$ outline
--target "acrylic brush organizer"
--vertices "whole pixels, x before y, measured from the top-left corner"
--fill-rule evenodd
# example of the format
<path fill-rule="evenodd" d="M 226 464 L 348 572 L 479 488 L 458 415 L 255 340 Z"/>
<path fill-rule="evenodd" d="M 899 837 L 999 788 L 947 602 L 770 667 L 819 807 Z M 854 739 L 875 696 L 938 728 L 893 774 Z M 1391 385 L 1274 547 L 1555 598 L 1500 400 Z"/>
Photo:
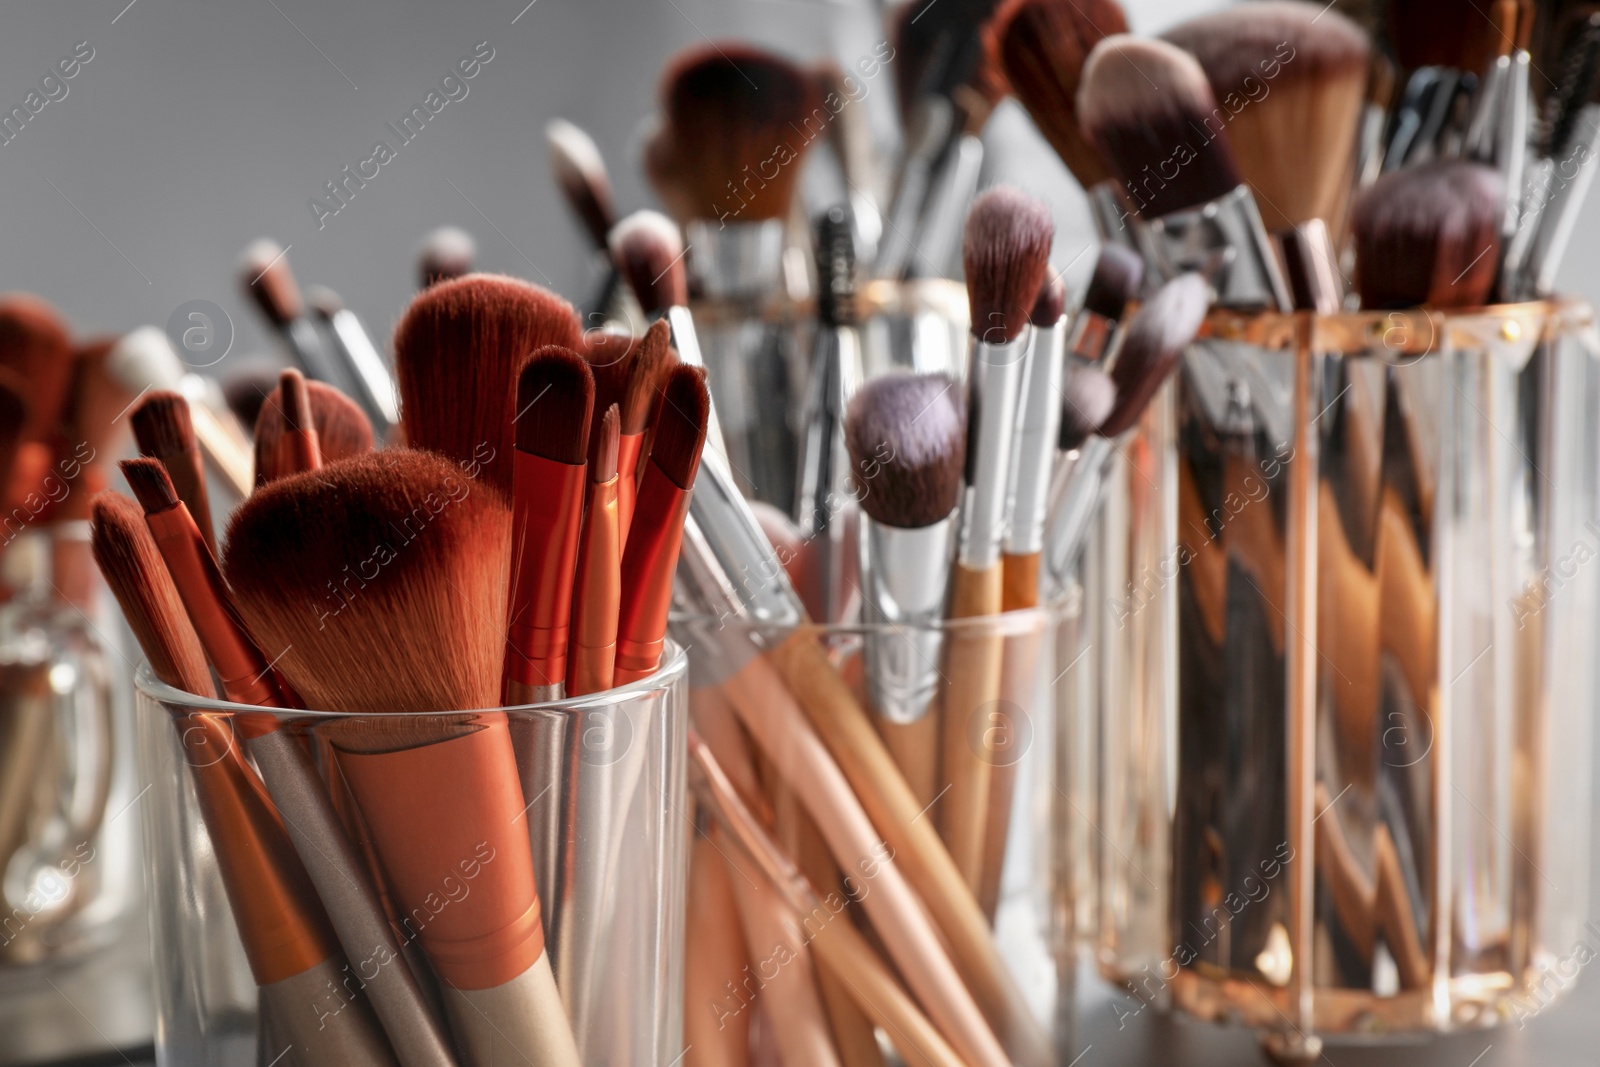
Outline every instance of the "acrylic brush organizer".
<path fill-rule="evenodd" d="M 410 970 L 460 1067 L 475 1065 L 460 1028 L 478 1026 L 472 1007 L 489 1005 L 489 1025 L 514 1046 L 524 1018 L 492 1018 L 495 989 L 464 993 L 440 980 L 458 971 L 475 926 L 532 883 L 549 961 L 581 1064 L 666 1067 L 682 1054 L 682 915 L 689 822 L 683 811 L 687 657 L 669 644 L 658 672 L 627 686 L 550 704 L 434 715 L 353 716 L 263 709 L 196 698 L 164 686 L 142 669 L 137 679 L 140 752 L 150 791 L 144 802 L 154 930 L 160 1061 L 171 1067 L 279 1062 L 312 1065 L 412 1062 L 374 1014 L 365 985 L 386 967 Z M 348 899 L 319 900 L 290 850 L 240 849 L 299 819 L 281 820 L 256 775 L 258 767 L 273 789 L 270 768 L 252 759 L 267 725 L 302 744 L 352 849 L 377 892 L 399 952 L 355 952 L 325 928 Z M 496 788 L 514 794 L 513 819 L 475 825 L 456 853 L 420 858 L 404 846 L 416 830 L 441 840 L 432 827 L 488 810 L 485 779 L 455 747 L 474 737 L 503 738 L 505 768 L 515 773 Z M 357 1055 L 320 1043 L 329 1031 L 352 1031 L 351 1017 L 360 1017 L 369 1047 Z M 387 734 L 390 744 L 352 746 L 367 730 Z M 413 745 L 395 740 L 413 728 L 439 740 Z M 311 915 L 303 924 L 262 919 L 292 913 Z M 458 774 L 418 774 L 418 760 Z M 539 1050 L 518 1047 L 515 1052 L 546 1062 Z M 493 1062 L 521 1062 L 506 1049 Z M 414 800 L 417 795 L 445 798 L 439 805 Z"/>
<path fill-rule="evenodd" d="M 1590 743 L 1600 582 L 1600 444 L 1594 412 L 1600 397 L 1600 348 L 1591 307 L 1561 300 L 1458 312 L 1379 312 L 1331 316 L 1214 314 L 1169 386 L 1120 449 L 1084 569 L 1095 631 L 1090 659 L 1100 735 L 1097 958 L 1103 974 L 1126 987 L 1128 1013 L 1153 1005 L 1261 1029 L 1272 1053 L 1313 1057 L 1323 1035 L 1377 1037 L 1511 1022 L 1539 1008 L 1535 993 L 1591 936 L 1584 927 L 1590 822 Z"/>

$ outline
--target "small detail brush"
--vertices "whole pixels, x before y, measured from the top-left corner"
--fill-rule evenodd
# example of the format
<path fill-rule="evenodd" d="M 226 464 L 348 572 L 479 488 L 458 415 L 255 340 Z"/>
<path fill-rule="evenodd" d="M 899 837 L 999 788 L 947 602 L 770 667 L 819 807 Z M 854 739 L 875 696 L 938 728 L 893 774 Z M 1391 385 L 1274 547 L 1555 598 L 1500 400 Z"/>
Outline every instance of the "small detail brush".
<path fill-rule="evenodd" d="M 641 471 L 646 433 L 661 389 L 675 358 L 670 345 L 670 329 L 664 320 L 657 320 L 646 333 L 635 349 L 620 406 L 618 472 L 620 477 L 618 497 L 620 543 L 625 544 L 630 529 L 637 498 L 638 477 Z"/>
<path fill-rule="evenodd" d="M 386 434 L 399 423 L 398 399 L 393 375 L 387 363 L 379 353 L 360 319 L 343 302 L 337 293 L 324 286 L 313 286 L 309 291 L 308 302 L 334 342 L 336 353 L 349 370 L 356 398 L 369 420 Z"/>
<path fill-rule="evenodd" d="M 191 419 L 189 402 L 179 393 L 162 390 L 148 393 L 129 416 L 140 454 L 157 459 L 165 467 L 179 497 L 185 503 L 196 522 L 209 549 L 215 554 L 216 545 L 203 462 Z"/>
<path fill-rule="evenodd" d="M 599 149 L 588 133 L 569 121 L 558 118 L 546 124 L 545 133 L 553 176 L 565 202 L 588 236 L 593 246 L 602 253 L 607 252 L 607 236 L 616 221 L 611 184 Z M 618 287 L 618 273 L 614 266 L 607 262 L 605 274 L 595 297 L 585 303 L 585 322 L 592 315 L 606 316 L 610 310 Z"/>
<path fill-rule="evenodd" d="M 1029 318 L 1034 328 L 1021 395 L 1003 552 L 1002 611 L 1021 610 L 1037 606 L 1039 594 L 1038 569 L 1043 540 L 1048 487 L 1059 434 L 1062 388 L 1066 370 L 1064 348 L 1067 332 L 1064 325 L 1065 286 L 1059 277 L 1048 277 L 1041 286 Z"/>
<path fill-rule="evenodd" d="M 611 688 L 613 682 L 621 585 L 620 569 L 622 545 L 618 499 L 622 479 L 619 468 L 621 410 L 613 403 L 600 420 L 600 431 L 589 458 L 587 497 L 572 600 L 574 614 L 565 694 L 572 698 Z"/>
<path fill-rule="evenodd" d="M 343 389 L 350 386 L 339 365 L 328 351 L 305 312 L 305 306 L 301 291 L 287 261 L 286 250 L 270 239 L 261 238 L 247 246 L 239 261 L 238 278 L 243 290 L 278 334 L 301 370 L 309 376 Z"/>
<path fill-rule="evenodd" d="M 302 378 L 301 384 L 310 413 L 310 426 L 315 434 L 318 452 L 324 463 L 371 451 L 375 443 L 372 427 L 362 410 L 351 400 L 332 386 Z M 261 406 L 255 426 L 256 484 L 264 484 L 305 468 L 295 455 L 297 447 L 290 426 L 292 419 L 281 384 L 275 385 Z"/>

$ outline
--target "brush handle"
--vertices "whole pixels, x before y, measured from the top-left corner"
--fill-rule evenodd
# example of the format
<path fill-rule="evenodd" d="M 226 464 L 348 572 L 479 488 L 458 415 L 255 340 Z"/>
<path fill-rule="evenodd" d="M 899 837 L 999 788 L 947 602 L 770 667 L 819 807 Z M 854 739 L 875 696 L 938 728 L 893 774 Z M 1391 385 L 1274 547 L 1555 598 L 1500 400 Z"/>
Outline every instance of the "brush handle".
<path fill-rule="evenodd" d="M 262 1023 L 258 1049 L 258 1063 L 275 1063 L 274 1056 L 296 1067 L 392 1067 L 398 1062 L 367 1000 L 347 1000 L 351 974 L 340 966 L 341 959 L 337 956 L 297 975 L 261 987 L 258 992 L 258 1011 Z"/>
<path fill-rule="evenodd" d="M 213 556 L 217 555 L 217 549 L 203 461 L 197 440 L 189 449 L 174 455 L 160 457 L 178 496 L 186 505 Z"/>
<path fill-rule="evenodd" d="M 1374 849 L 1376 873 L 1375 903 L 1378 921 L 1397 966 L 1401 990 L 1425 989 L 1432 980 L 1432 965 L 1422 945 L 1399 857 L 1393 838 L 1387 826 L 1380 822 L 1374 831 Z"/>
<path fill-rule="evenodd" d="M 738 983 L 750 962 L 737 920 L 737 906 L 725 850 L 703 831 L 693 838 L 689 867 L 685 946 L 684 1043 L 688 1050 L 683 1067 L 747 1067 L 749 1060 L 749 1027 L 742 1000 L 728 992 L 726 982 Z"/>
<path fill-rule="evenodd" d="M 1003 637 L 1000 700 L 1004 715 L 1017 715 L 1022 722 L 1004 722 L 999 745 L 993 754 L 980 880 L 977 889 L 978 903 L 992 923 L 998 907 L 1016 786 L 1022 759 L 1027 753 L 1018 747 L 1029 734 L 1025 732 L 1030 708 L 1035 706 L 1036 669 L 1043 635 L 1050 630 L 1025 630 Z M 1024 603 L 1019 609 L 1035 606 Z"/>
<path fill-rule="evenodd" d="M 1002 559 L 1002 579 L 1001 610 L 1006 612 L 1030 609 L 1039 605 L 1040 552 L 1018 554 L 1005 554 Z"/>
<path fill-rule="evenodd" d="M 947 637 L 944 673 L 947 683 L 943 694 L 941 760 L 944 794 L 938 805 L 939 823 L 954 862 L 969 887 L 976 892 L 981 881 L 988 798 L 994 760 L 993 742 L 1004 644 L 1002 637 L 958 627 Z M 1003 568 L 998 565 L 974 571 L 958 561 L 952 572 L 950 619 L 986 618 L 998 614 L 1001 608 Z"/>
<path fill-rule="evenodd" d="M 567 696 L 575 697 L 612 688 L 615 662 L 618 610 L 621 596 L 620 579 L 621 547 L 619 505 L 619 490 L 623 480 L 619 475 L 601 483 L 590 483 L 573 596 L 572 642 L 568 656 Z"/>

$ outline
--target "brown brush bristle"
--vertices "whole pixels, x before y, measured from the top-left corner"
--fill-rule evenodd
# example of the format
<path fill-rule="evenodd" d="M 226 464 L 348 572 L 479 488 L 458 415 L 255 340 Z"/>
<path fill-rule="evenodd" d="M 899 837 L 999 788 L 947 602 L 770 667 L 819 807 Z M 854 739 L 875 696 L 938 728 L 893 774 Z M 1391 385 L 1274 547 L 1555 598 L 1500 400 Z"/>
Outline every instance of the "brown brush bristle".
<path fill-rule="evenodd" d="M 123 495 L 107 490 L 96 495 L 91 502 L 91 551 L 156 676 L 169 686 L 204 698 L 215 696 L 203 649 L 138 505 Z"/>
<path fill-rule="evenodd" d="M 620 409 L 615 403 L 607 407 L 599 423 L 599 431 L 595 436 L 589 459 L 591 480 L 598 483 L 606 482 L 617 475 L 619 460 L 620 440 Z"/>
<path fill-rule="evenodd" d="M 394 349 L 405 439 L 412 447 L 436 451 L 476 471 L 477 476 L 509 494 L 517 378 L 529 354 L 551 344 L 575 350 L 582 344 L 578 321 L 571 305 L 553 293 L 509 277 L 475 274 L 434 286 L 415 297 L 395 330 Z"/>
<path fill-rule="evenodd" d="M 547 124 L 545 131 L 553 175 L 564 198 L 585 229 L 597 249 L 605 250 L 608 233 L 615 221 L 611 186 L 602 158 L 594 141 L 584 130 L 563 119 L 556 119 Z"/>
<path fill-rule="evenodd" d="M 160 460 L 148 457 L 122 460 L 119 466 L 140 505 L 148 515 L 174 507 L 178 502 L 178 497 L 168 473 Z"/>
<path fill-rule="evenodd" d="M 1113 409 L 1116 399 L 1116 387 L 1107 374 L 1094 366 L 1074 366 L 1065 384 L 1058 447 L 1063 450 L 1077 449 L 1103 424 Z"/>
<path fill-rule="evenodd" d="M 1198 60 L 1221 107 L 1229 142 L 1242 177 L 1252 186 L 1267 229 L 1276 232 L 1318 218 L 1336 225 L 1351 181 L 1352 155 L 1367 90 L 1370 43 L 1365 33 L 1354 23 L 1323 5 L 1292 0 L 1267 0 L 1244 7 L 1229 8 L 1188 21 L 1162 35 Z"/>
<path fill-rule="evenodd" d="M 304 306 L 301 292 L 290 268 L 283 248 L 270 239 L 262 238 L 251 243 L 242 254 L 239 269 L 239 278 L 247 294 L 272 322 L 280 326 L 301 316 Z"/>
<path fill-rule="evenodd" d="M 895 10 L 890 32 L 894 50 L 892 67 L 902 123 L 911 127 L 920 97 L 931 94 L 958 99 L 971 94 L 991 106 L 1004 96 L 1007 88 L 1005 76 L 983 47 L 983 28 L 995 10 L 996 0 L 910 0 Z"/>
<path fill-rule="evenodd" d="M 646 315 L 660 315 L 670 307 L 684 305 L 689 299 L 683 240 L 676 224 L 658 212 L 644 210 L 633 213 L 619 222 L 609 235 L 609 245 L 614 264 L 633 290 Z"/>
<path fill-rule="evenodd" d="M 10 293 L 0 298 L 0 366 L 16 374 L 26 385 L 29 419 L 23 433 L 27 439 L 40 440 L 50 435 L 63 415 L 72 380 L 73 350 L 65 322 L 53 307 L 39 298 L 23 293 Z"/>
<path fill-rule="evenodd" d="M 889 374 L 870 381 L 857 391 L 847 408 L 844 433 L 857 495 L 862 510 L 878 523 L 901 528 L 922 528 L 949 517 L 960 499 L 965 452 L 965 429 L 961 391 L 954 381 L 943 375 Z"/>
<path fill-rule="evenodd" d="M 1098 433 L 1114 438 L 1132 426 L 1142 415 L 1149 402 L 1177 366 L 1185 349 L 1202 326 L 1210 300 L 1210 288 L 1198 274 L 1185 274 L 1169 282 L 1139 308 L 1126 327 L 1121 350 L 1109 375 L 1116 388 L 1116 401 L 1110 414 L 1099 424 Z"/>
<path fill-rule="evenodd" d="M 1493 4 L 1479 0 L 1391 0 L 1387 4 L 1390 42 L 1400 66 L 1408 71 L 1424 66 L 1451 67 L 1475 74 L 1482 74 L 1495 54 L 1494 41 Z"/>
<path fill-rule="evenodd" d="M 515 426 L 516 446 L 521 451 L 562 463 L 575 465 L 585 463 L 595 396 L 594 380 L 586 360 L 574 351 L 558 346 L 547 346 L 533 353 L 521 372 L 517 382 Z"/>
<path fill-rule="evenodd" d="M 328 462 L 371 451 L 375 446 L 375 435 L 367 416 L 357 404 L 334 387 L 314 380 L 304 380 L 305 391 L 310 410 L 311 424 L 317 432 L 319 448 L 323 461 Z M 285 432 L 291 428 L 284 416 L 284 403 L 279 387 L 274 386 L 258 409 L 258 416 L 254 426 L 254 453 L 258 485 L 293 472 L 281 468 L 279 446 Z"/>
<path fill-rule="evenodd" d="M 1214 96 L 1203 70 L 1193 57 L 1165 41 L 1136 38 L 1126 34 L 1109 37 L 1095 46 L 1084 66 L 1078 98 L 1078 119 L 1084 132 L 1143 217 L 1156 218 L 1208 202 L 1237 188 L 1240 179 Z"/>
<path fill-rule="evenodd" d="M 694 218 L 751 221 L 783 217 L 788 212 L 799 176 L 800 162 L 813 136 L 805 131 L 825 128 L 831 119 L 811 78 L 796 63 L 749 45 L 732 41 L 707 44 L 680 53 L 668 66 L 662 81 L 661 100 L 679 159 L 684 162 L 685 191 Z"/>
<path fill-rule="evenodd" d="M 1051 275 L 1047 273 L 1046 277 L 1040 286 L 1030 313 L 1030 322 L 1037 327 L 1054 327 L 1065 313 L 1066 291 L 1065 283 L 1059 275 Z"/>
<path fill-rule="evenodd" d="M 637 434 L 645 431 L 657 396 L 669 367 L 675 363 L 676 357 L 670 345 L 670 328 L 665 320 L 655 322 L 636 347 L 621 404 L 621 433 Z"/>
<path fill-rule="evenodd" d="M 997 11 L 990 26 L 989 50 L 996 63 L 1003 69 L 1013 91 L 1040 130 L 1085 190 L 1110 176 L 1103 161 L 1084 136 L 1078 124 L 1076 100 L 1083 65 L 1090 51 L 1103 38 L 1128 31 L 1126 16 L 1115 0 L 1007 0 Z"/>
<path fill-rule="evenodd" d="M 652 187 L 656 192 L 668 214 L 680 224 L 686 224 L 695 215 L 695 200 L 684 162 L 670 127 L 659 123 L 646 137 L 642 153 L 643 169 Z"/>
<path fill-rule="evenodd" d="M 963 257 L 973 335 L 988 344 L 1011 342 L 1023 329 L 1047 270 L 1054 226 L 1046 206 L 1015 189 L 1002 186 L 988 190 L 976 199 L 968 216 L 964 237 Z"/>
<path fill-rule="evenodd" d="M 1357 256 L 1357 286 L 1363 308 L 1373 310 L 1424 305 L 1443 308 L 1480 306 L 1487 300 L 1499 266 L 1500 225 L 1503 214 L 1503 180 L 1493 168 L 1463 161 L 1434 161 L 1387 174 L 1365 191 L 1354 208 L 1351 225 Z"/>
<path fill-rule="evenodd" d="M 196 446 L 188 401 L 180 394 L 168 391 L 155 391 L 148 394 L 131 412 L 130 419 L 137 444 L 142 455 L 154 458 L 165 458 L 185 454 Z"/>
<path fill-rule="evenodd" d="M 267 399 L 276 389 L 278 370 L 277 366 L 247 365 L 235 369 L 222 379 L 223 394 L 228 406 L 243 427 L 257 427 L 260 413 Z"/>
<path fill-rule="evenodd" d="M 22 381 L 10 372 L 0 369 L 0 505 L 7 502 L 9 482 L 28 417 L 28 405 L 24 395 L 26 387 Z"/>
<path fill-rule="evenodd" d="M 431 231 L 424 239 L 418 251 L 417 262 L 419 288 L 425 289 L 435 284 L 463 276 L 473 272 L 476 254 L 476 243 L 469 233 L 456 227 L 444 226 Z"/>
<path fill-rule="evenodd" d="M 640 340 L 619 329 L 589 329 L 584 332 L 581 353 L 587 362 L 594 378 L 596 410 L 602 411 L 611 404 L 621 402 L 634 362 Z M 592 431 L 598 431 L 598 424 L 593 424 Z"/>
<path fill-rule="evenodd" d="M 285 428 L 292 433 L 315 427 L 305 377 L 299 370 L 290 368 L 280 374 L 278 389 L 280 395 L 281 411 Z"/>
<path fill-rule="evenodd" d="M 1092 276 L 1084 297 L 1083 310 L 1116 321 L 1120 321 L 1127 305 L 1136 297 L 1143 278 L 1143 259 L 1136 253 L 1120 245 L 1106 244 L 1101 247 Z"/>
<path fill-rule="evenodd" d="M 253 493 L 237 510 L 229 526 L 222 566 L 241 616 L 261 646 L 287 650 L 274 664 L 309 706 L 324 710 L 370 714 L 490 708 L 499 703 L 510 557 L 510 514 L 502 497 L 441 456 L 408 449 L 384 449 L 278 481 Z"/>
<path fill-rule="evenodd" d="M 672 368 L 661 394 L 661 400 L 653 422 L 654 436 L 651 448 L 651 459 L 674 484 L 684 490 L 692 489 L 706 435 L 710 406 L 705 373 L 702 368 L 681 364 Z"/>

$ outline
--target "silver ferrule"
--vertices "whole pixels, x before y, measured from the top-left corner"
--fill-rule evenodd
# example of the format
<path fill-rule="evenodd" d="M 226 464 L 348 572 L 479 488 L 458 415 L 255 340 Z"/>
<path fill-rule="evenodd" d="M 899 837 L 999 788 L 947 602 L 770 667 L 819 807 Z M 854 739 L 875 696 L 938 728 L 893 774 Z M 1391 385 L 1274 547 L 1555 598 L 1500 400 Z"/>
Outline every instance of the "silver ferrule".
<path fill-rule="evenodd" d="M 668 321 L 673 346 L 677 350 L 680 362 L 705 369 L 706 365 L 692 316 L 688 306 L 676 305 L 667 309 L 663 317 Z M 709 409 L 706 444 L 725 460 L 727 456 L 725 440 L 718 418 L 715 404 Z"/>
<path fill-rule="evenodd" d="M 686 229 L 689 269 L 706 297 L 714 299 L 761 298 L 781 288 L 784 226 L 783 219 L 741 220 L 731 212 L 721 219 L 690 221 Z"/>
<path fill-rule="evenodd" d="M 349 308 L 341 308 L 328 319 L 329 325 L 350 376 L 356 385 L 356 398 L 379 431 L 380 440 L 386 431 L 400 423 L 395 381 L 386 362 L 376 349 L 359 318 Z"/>
<path fill-rule="evenodd" d="M 967 213 L 978 188 L 984 155 L 983 143 L 977 135 L 963 133 L 955 140 L 937 166 L 925 208 L 913 237 L 915 255 L 923 269 L 913 272 L 919 275 L 949 277 L 955 273 Z"/>
<path fill-rule="evenodd" d="M 853 597 L 847 565 L 853 556 L 853 545 L 845 541 L 855 507 L 849 458 L 844 441 L 844 418 L 847 405 L 863 380 L 862 354 L 859 334 L 853 325 L 841 325 L 819 329 L 810 386 L 803 417 L 796 515 L 801 535 L 813 541 L 817 598 L 812 601 L 824 623 L 842 622 Z"/>
<path fill-rule="evenodd" d="M 926 714 L 939 685 L 942 635 L 937 625 L 943 616 L 952 550 L 954 521 L 948 518 L 922 528 L 896 528 L 862 517 L 859 536 L 863 586 L 862 621 L 871 627 L 862 641 L 868 692 L 873 707 L 888 721 L 904 724 L 917 721 Z"/>
<path fill-rule="evenodd" d="M 1017 403 L 1033 333 L 1031 325 L 1010 341 L 992 345 L 974 337 L 969 356 L 967 376 L 967 444 L 965 480 L 959 539 L 960 563 L 972 570 L 984 570 L 998 563 L 1003 536 L 1007 493 L 1017 417 Z"/>
<path fill-rule="evenodd" d="M 1216 289 L 1218 305 L 1235 310 L 1290 310 L 1292 301 L 1256 204 L 1247 186 L 1241 184 L 1229 193 L 1203 205 L 1147 221 L 1139 230 L 1147 267 L 1147 284 L 1160 285 L 1187 272 L 1198 272 Z"/>
<path fill-rule="evenodd" d="M 1064 320 L 1053 327 L 1035 327 L 1020 400 L 1012 472 L 1010 500 L 1004 547 L 1008 555 L 1029 555 L 1042 550 L 1048 486 L 1058 441 L 1065 370 L 1064 348 L 1066 331 Z"/>
<path fill-rule="evenodd" d="M 1553 292 L 1557 271 L 1576 225 L 1582 205 L 1594 180 L 1596 165 L 1594 156 L 1600 141 L 1600 104 L 1589 104 L 1581 110 L 1570 138 L 1565 158 L 1555 163 L 1549 176 L 1549 185 L 1537 230 L 1534 234 L 1524 275 L 1533 295 L 1545 296 Z"/>
<path fill-rule="evenodd" d="M 1089 438 L 1078 451 L 1075 462 L 1061 464 L 1051 487 L 1041 562 L 1041 589 L 1045 602 L 1053 602 L 1071 586 L 1073 568 L 1084 544 L 1101 497 L 1106 472 L 1114 455 L 1114 443 L 1108 439 L 1097 435 Z"/>
<path fill-rule="evenodd" d="M 1501 234 L 1508 238 L 1515 233 L 1520 219 L 1530 131 L 1530 55 L 1525 51 L 1520 51 L 1511 56 L 1507 71 L 1501 104 L 1502 118 L 1494 162 L 1504 180 L 1506 207 Z"/>
<path fill-rule="evenodd" d="M 1107 179 L 1086 190 L 1093 224 L 1102 244 L 1117 244 L 1134 251 L 1142 250 L 1136 233 L 1141 222 L 1114 179 Z"/>

